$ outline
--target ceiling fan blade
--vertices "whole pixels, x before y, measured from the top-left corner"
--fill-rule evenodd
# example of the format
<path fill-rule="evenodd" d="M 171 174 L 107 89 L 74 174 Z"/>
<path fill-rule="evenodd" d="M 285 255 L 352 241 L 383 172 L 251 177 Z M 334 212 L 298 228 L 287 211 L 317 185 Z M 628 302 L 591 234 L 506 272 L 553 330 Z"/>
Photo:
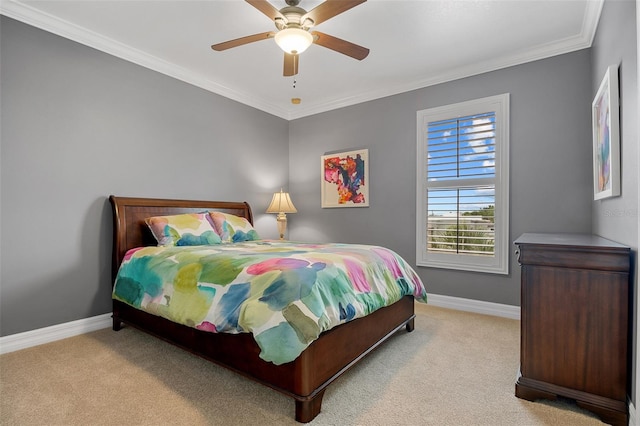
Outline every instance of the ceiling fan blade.
<path fill-rule="evenodd" d="M 299 55 L 295 55 L 284 52 L 284 63 L 283 76 L 287 77 L 296 75 L 298 72 L 299 59 Z"/>
<path fill-rule="evenodd" d="M 250 43 L 263 40 L 269 38 L 274 37 L 276 33 L 269 31 L 271 32 L 266 32 L 243 37 L 236 39 L 212 45 L 211 48 L 216 51 L 222 51 Z"/>
<path fill-rule="evenodd" d="M 369 49 L 336 37 L 316 31 L 310 32 L 314 37 L 314 41 L 313 43 L 335 51 L 346 55 L 358 60 L 362 60 L 367 57 L 370 51 Z"/>
<path fill-rule="evenodd" d="M 279 18 L 285 19 L 283 15 L 281 14 L 279 10 L 272 6 L 268 1 L 264 0 L 244 0 L 250 4 L 272 20 Z"/>
<path fill-rule="evenodd" d="M 305 19 L 309 18 L 313 20 L 315 26 L 364 2 L 367 0 L 327 0 L 307 13 L 301 18 L 300 22 L 304 22 Z"/>

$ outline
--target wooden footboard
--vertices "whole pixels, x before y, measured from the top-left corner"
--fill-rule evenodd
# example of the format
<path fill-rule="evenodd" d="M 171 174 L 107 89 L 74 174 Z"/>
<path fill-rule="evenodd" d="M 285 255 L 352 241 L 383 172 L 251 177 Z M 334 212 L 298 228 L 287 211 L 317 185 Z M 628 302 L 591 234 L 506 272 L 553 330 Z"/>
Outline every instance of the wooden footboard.
<path fill-rule="evenodd" d="M 209 333 L 175 323 L 136 309 L 118 301 L 114 301 L 113 328 L 119 330 L 122 322 L 143 330 L 188 351 L 270 387 L 295 399 L 295 419 L 303 423 L 311 421 L 320 411 L 325 388 L 361 359 L 402 328 L 412 331 L 414 326 L 414 301 L 412 296 L 407 296 L 389 307 L 380 309 L 366 317 L 357 319 L 325 332 L 294 361 L 281 366 L 259 359 L 260 350 L 251 334 L 239 334 Z"/>

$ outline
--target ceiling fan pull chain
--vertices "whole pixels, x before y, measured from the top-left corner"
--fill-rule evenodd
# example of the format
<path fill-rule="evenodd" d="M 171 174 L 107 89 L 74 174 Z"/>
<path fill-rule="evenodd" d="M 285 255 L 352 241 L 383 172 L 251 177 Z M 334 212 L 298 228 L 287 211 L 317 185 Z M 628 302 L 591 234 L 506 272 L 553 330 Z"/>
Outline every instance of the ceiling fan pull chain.
<path fill-rule="evenodd" d="M 295 90 L 297 81 L 296 78 L 298 71 L 298 65 L 297 56 L 294 56 L 294 63 L 293 82 L 293 90 L 294 88 Z M 297 55 L 295 52 L 294 55 Z"/>

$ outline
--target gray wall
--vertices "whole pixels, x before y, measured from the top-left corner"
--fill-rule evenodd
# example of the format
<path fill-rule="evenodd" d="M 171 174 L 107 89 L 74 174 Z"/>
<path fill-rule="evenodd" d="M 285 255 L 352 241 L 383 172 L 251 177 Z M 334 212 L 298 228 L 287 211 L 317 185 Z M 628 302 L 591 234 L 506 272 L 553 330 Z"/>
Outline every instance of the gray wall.
<path fill-rule="evenodd" d="M 637 83 L 637 55 L 635 15 L 635 3 L 631 1 L 607 1 L 604 6 L 596 35 L 592 47 L 592 67 L 591 96 L 594 98 L 608 65 L 619 65 L 620 117 L 621 187 L 621 196 L 593 202 L 593 232 L 599 235 L 625 244 L 637 249 L 638 237 L 638 114 Z"/>
<path fill-rule="evenodd" d="M 274 190 L 288 186 L 299 213 L 289 216 L 290 239 L 355 242 L 386 245 L 415 262 L 416 114 L 418 110 L 507 92 L 511 94 L 511 241 L 524 232 L 594 232 L 637 248 L 637 129 L 634 2 L 606 2 L 593 48 L 471 77 L 288 122 L 130 63 L 4 17 L 0 21 L 1 74 L 0 195 L 0 335 L 7 335 L 110 312 L 111 215 L 107 195 L 248 200 L 254 207 L 257 228 L 264 237 L 276 237 L 273 216 L 262 214 Z M 612 63 L 620 64 L 623 177 L 621 198 L 592 202 L 590 103 L 606 66 Z M 370 148 L 371 207 L 358 209 L 320 209 L 320 157 L 322 153 L 351 148 Z M 432 293 L 514 305 L 519 305 L 519 270 L 512 254 L 509 276 L 416 268 Z"/>
<path fill-rule="evenodd" d="M 275 218 L 263 213 L 273 193 L 288 182 L 288 122 L 281 119 L 160 74 L 2 16 L 0 21 L 1 85 L 1 200 L 0 335 L 7 335 L 111 312 L 110 269 L 112 218 L 107 199 L 108 195 L 228 200 L 246 200 L 253 205 L 258 231 L 266 237 L 277 237 Z"/>
<path fill-rule="evenodd" d="M 302 240 L 339 241 L 387 245 L 415 264 L 416 217 L 416 111 L 428 108 L 510 92 L 510 207 L 511 211 L 510 242 L 525 232 L 591 232 L 591 184 L 592 180 L 590 107 L 591 97 L 590 49 L 572 53 L 471 77 L 296 120 L 290 123 L 290 188 L 298 213 L 290 218 L 290 238 Z M 320 156 L 326 152 L 351 148 L 370 148 L 370 208 L 321 209 L 320 204 Z M 417 271 L 424 281 L 429 293 L 514 305 L 520 305 L 520 272 L 511 249 L 510 276 L 417 267 Z"/>
<path fill-rule="evenodd" d="M 341 241 L 388 245 L 410 261 L 415 262 L 416 114 L 418 110 L 507 92 L 511 94 L 511 241 L 524 232 L 593 232 L 628 245 L 638 252 L 638 168 L 636 32 L 634 1 L 609 1 L 605 3 L 593 48 L 443 84 L 297 120 L 286 121 L 13 20 L 0 16 L 1 89 L 0 178 L 0 332 L 2 336 L 110 312 L 111 215 L 107 195 L 233 200 L 244 199 L 253 204 L 257 230 L 267 238 L 276 237 L 275 220 L 264 212 L 273 191 L 288 185 L 299 213 L 288 217 L 291 240 Z M 607 65 L 620 64 L 622 177 L 622 197 L 592 202 L 590 104 Z M 362 209 L 320 209 L 320 156 L 326 152 L 352 148 L 370 148 L 371 207 Z M 514 305 L 519 305 L 519 269 L 512 255 L 509 276 L 416 268 L 432 293 Z M 637 261 L 634 283 L 637 289 Z"/>
<path fill-rule="evenodd" d="M 636 3 L 628 1 L 607 1 L 604 6 L 595 38 L 592 47 L 592 70 L 591 97 L 595 96 L 607 67 L 614 64 L 619 66 L 620 116 L 621 184 L 621 196 L 593 202 L 593 232 L 601 236 L 630 246 L 634 253 L 634 272 L 632 281 L 636 296 L 638 288 L 638 267 L 637 263 L 638 241 L 638 152 L 639 148 L 638 127 L 637 54 L 638 50 L 636 32 Z M 637 370 L 638 308 L 636 304 L 634 311 L 635 326 L 633 343 L 634 377 L 637 377 Z M 634 388 L 632 401 L 637 405 L 637 389 Z"/>

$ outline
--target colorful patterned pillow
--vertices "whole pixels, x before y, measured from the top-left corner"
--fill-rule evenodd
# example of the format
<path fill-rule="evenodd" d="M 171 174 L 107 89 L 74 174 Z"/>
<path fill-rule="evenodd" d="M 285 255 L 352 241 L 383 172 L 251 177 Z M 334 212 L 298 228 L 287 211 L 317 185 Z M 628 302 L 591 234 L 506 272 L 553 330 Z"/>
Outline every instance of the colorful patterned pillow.
<path fill-rule="evenodd" d="M 245 218 L 225 213 L 211 211 L 209 213 L 212 219 L 216 231 L 221 238 L 223 242 L 238 242 L 259 240 L 260 238 L 258 234 L 249 221 Z"/>
<path fill-rule="evenodd" d="M 167 216 L 159 216 L 146 218 L 145 221 L 158 242 L 158 246 L 184 246 L 221 244 L 220 236 L 217 234 L 211 222 L 211 217 L 206 213 L 199 213 L 197 214 L 183 214 Z"/>

